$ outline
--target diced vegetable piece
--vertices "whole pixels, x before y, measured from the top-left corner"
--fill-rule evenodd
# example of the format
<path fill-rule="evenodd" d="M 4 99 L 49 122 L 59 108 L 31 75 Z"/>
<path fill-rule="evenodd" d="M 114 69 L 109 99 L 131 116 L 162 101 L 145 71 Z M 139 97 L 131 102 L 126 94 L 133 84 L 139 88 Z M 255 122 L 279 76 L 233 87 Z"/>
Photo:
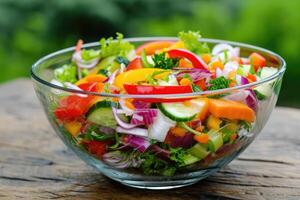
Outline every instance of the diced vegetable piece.
<path fill-rule="evenodd" d="M 180 59 L 179 62 L 178 66 L 182 68 L 193 68 L 193 66 L 191 62 L 185 59 Z"/>
<path fill-rule="evenodd" d="M 240 120 L 244 120 L 249 122 L 253 122 L 255 119 L 255 112 L 250 108 L 246 105 L 242 103 L 229 100 L 217 99 L 210 99 L 209 102 L 209 112 L 214 116 L 219 118 L 223 118 L 235 120 L 235 119 Z"/>
<path fill-rule="evenodd" d="M 207 144 L 209 140 L 209 136 L 210 135 L 206 134 L 203 133 L 199 135 L 195 135 L 194 138 L 197 142 L 204 144 Z"/>
<path fill-rule="evenodd" d="M 182 137 L 186 134 L 187 130 L 181 127 L 174 127 L 170 129 L 170 131 L 173 135 L 178 137 Z"/>
<path fill-rule="evenodd" d="M 213 130 L 211 130 L 207 133 L 209 137 L 208 148 L 209 146 L 210 151 L 216 152 L 223 144 L 223 137 L 221 133 L 216 131 L 212 129 Z"/>
<path fill-rule="evenodd" d="M 157 51 L 162 49 L 167 48 L 174 44 L 174 42 L 170 41 L 152 41 L 154 42 L 149 42 L 142 45 L 137 48 L 136 53 L 137 55 L 141 55 L 143 49 L 145 49 L 146 56 L 147 55 L 151 55 L 155 53 Z"/>
<path fill-rule="evenodd" d="M 220 129 L 220 126 L 222 122 L 223 121 L 219 119 L 219 118 L 212 115 L 210 115 L 207 120 L 207 126 L 209 129 L 213 129 L 217 130 Z"/>
<path fill-rule="evenodd" d="M 138 69 L 127 71 L 118 75 L 115 79 L 114 84 L 117 87 L 122 89 L 124 84 L 131 84 L 143 81 L 146 81 L 148 77 L 152 75 L 154 73 L 161 72 L 163 72 L 158 74 L 153 78 L 161 79 L 167 76 L 170 72 L 171 71 L 155 68 L 141 68 L 143 69 Z"/>
<path fill-rule="evenodd" d="M 205 146 L 199 143 L 196 144 L 192 147 L 189 149 L 188 150 L 189 154 L 191 154 L 191 155 L 196 157 L 200 160 L 206 157 L 210 153 Z"/>
<path fill-rule="evenodd" d="M 184 165 L 190 165 L 199 161 L 200 159 L 199 158 L 194 156 L 190 154 L 185 154 L 183 157 L 183 161 Z"/>
<path fill-rule="evenodd" d="M 87 114 L 87 120 L 94 123 L 99 125 L 104 126 L 115 128 L 117 125 L 117 123 L 113 115 L 111 107 L 115 104 L 115 103 L 108 101 L 101 101 L 99 102 L 98 102 L 90 108 L 90 109 Z"/>
<path fill-rule="evenodd" d="M 80 132 L 80 130 L 82 126 L 81 122 L 75 121 L 72 121 L 64 123 L 64 127 L 72 136 L 76 137 Z"/>
<path fill-rule="evenodd" d="M 100 141 L 87 141 L 89 142 L 85 142 L 84 144 L 89 152 L 92 154 L 96 155 L 97 157 L 101 158 L 102 156 L 106 151 L 106 149 L 108 142 Z"/>
<path fill-rule="evenodd" d="M 203 61 L 207 64 L 211 61 L 211 57 L 212 58 L 210 54 L 203 54 L 202 57 Z"/>
<path fill-rule="evenodd" d="M 257 71 L 260 67 L 264 67 L 266 64 L 266 59 L 261 55 L 255 52 L 253 53 L 249 56 L 249 57 L 251 65 L 254 67 L 255 71 Z"/>

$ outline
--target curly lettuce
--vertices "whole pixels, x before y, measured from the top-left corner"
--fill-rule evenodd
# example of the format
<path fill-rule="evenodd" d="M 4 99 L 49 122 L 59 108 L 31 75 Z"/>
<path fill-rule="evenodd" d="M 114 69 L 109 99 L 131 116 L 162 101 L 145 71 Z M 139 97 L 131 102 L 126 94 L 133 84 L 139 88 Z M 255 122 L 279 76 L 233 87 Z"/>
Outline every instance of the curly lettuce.
<path fill-rule="evenodd" d="M 63 83 L 66 82 L 75 83 L 77 80 L 77 69 L 75 65 L 71 64 L 66 64 L 61 67 L 54 70 L 54 73 L 55 79 Z"/>
<path fill-rule="evenodd" d="M 100 57 L 103 58 L 110 56 L 118 56 L 127 57 L 127 56 L 130 52 L 134 50 L 134 46 L 127 41 L 124 41 L 123 38 L 123 34 L 120 33 L 116 33 L 116 35 L 117 35 L 115 40 L 114 41 L 113 37 L 106 38 L 108 39 L 102 38 L 100 41 L 101 50 L 100 53 Z"/>
<path fill-rule="evenodd" d="M 210 50 L 207 44 L 199 41 L 199 40 L 201 37 L 200 33 L 197 31 L 189 31 L 185 32 L 181 31 L 183 32 L 179 32 L 178 36 L 181 41 L 183 42 L 185 47 L 189 50 L 199 55 L 199 54 L 208 53 L 210 52 Z"/>

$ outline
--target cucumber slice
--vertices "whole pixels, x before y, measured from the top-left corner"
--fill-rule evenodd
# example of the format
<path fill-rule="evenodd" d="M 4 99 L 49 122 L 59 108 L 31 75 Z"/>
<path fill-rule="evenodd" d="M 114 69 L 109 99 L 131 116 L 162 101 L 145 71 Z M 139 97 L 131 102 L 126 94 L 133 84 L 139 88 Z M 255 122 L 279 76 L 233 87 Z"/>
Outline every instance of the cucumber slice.
<path fill-rule="evenodd" d="M 264 67 L 263 69 L 262 67 L 260 74 L 260 78 L 264 79 L 265 78 L 269 77 L 276 73 L 278 70 L 277 68 L 269 67 Z"/>
<path fill-rule="evenodd" d="M 91 107 L 87 114 L 87 121 L 103 126 L 111 127 L 114 128 L 117 126 L 117 122 L 116 122 L 114 117 L 112 111 L 111 107 L 117 105 L 115 103 L 108 101 L 101 101 L 99 102 L 98 102 Z"/>
<path fill-rule="evenodd" d="M 119 63 L 115 61 L 116 57 L 117 56 L 110 56 L 106 58 L 105 58 L 102 60 L 100 62 L 96 67 L 97 71 L 104 70 L 104 69 L 108 71 L 109 75 L 115 71 L 116 70 L 120 68 L 120 64 Z"/>
<path fill-rule="evenodd" d="M 183 103 L 162 103 L 158 104 L 158 107 L 163 114 L 172 120 L 179 122 L 184 122 L 192 120 L 197 115 L 198 111 L 199 110 L 195 109 L 195 106 L 191 105 L 186 105 Z"/>
<path fill-rule="evenodd" d="M 273 90 L 272 87 L 273 89 L 272 83 L 273 85 L 273 80 L 272 82 L 268 82 L 261 85 L 255 88 L 254 90 L 257 95 L 258 99 L 262 100 L 267 98 L 268 97 L 272 95 Z M 260 76 L 259 78 L 262 79 L 269 77 L 276 73 L 278 70 L 277 68 L 269 67 L 265 67 L 261 69 Z"/>
<path fill-rule="evenodd" d="M 239 67 L 237 73 L 242 76 L 246 76 L 250 73 L 251 67 L 251 65 L 241 65 L 243 66 Z"/>

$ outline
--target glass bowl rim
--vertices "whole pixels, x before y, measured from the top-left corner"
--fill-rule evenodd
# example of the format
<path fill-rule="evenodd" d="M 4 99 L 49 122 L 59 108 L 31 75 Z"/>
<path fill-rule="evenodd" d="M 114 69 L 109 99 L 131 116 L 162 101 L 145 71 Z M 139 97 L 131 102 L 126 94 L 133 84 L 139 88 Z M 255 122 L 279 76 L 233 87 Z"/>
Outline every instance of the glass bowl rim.
<path fill-rule="evenodd" d="M 256 50 L 267 54 L 275 57 L 279 60 L 280 64 L 280 69 L 276 73 L 269 77 L 250 83 L 233 87 L 223 89 L 203 91 L 199 92 L 188 93 L 176 94 L 162 94 L 140 95 L 118 94 L 92 92 L 81 90 L 67 88 L 56 85 L 41 78 L 37 75 L 34 71 L 39 65 L 48 60 L 54 57 L 67 52 L 74 51 L 76 47 L 75 46 L 59 50 L 49 54 L 41 58 L 34 63 L 31 68 L 30 73 L 32 78 L 40 83 L 49 87 L 67 92 L 73 93 L 90 95 L 106 97 L 119 98 L 149 99 L 150 98 L 158 99 L 161 98 L 167 99 L 168 98 L 174 98 L 176 99 L 182 97 L 194 97 L 204 95 L 216 94 L 221 93 L 231 92 L 236 90 L 245 89 L 260 85 L 269 81 L 271 81 L 283 75 L 286 69 L 286 63 L 284 59 L 278 54 L 264 48 L 244 43 L 225 40 L 214 39 L 208 38 L 201 38 L 200 41 L 203 42 L 214 43 L 218 44 L 221 43 L 225 43 L 237 47 L 248 48 L 255 51 Z M 147 42 L 151 41 L 162 40 L 176 41 L 179 39 L 176 37 L 135 37 L 131 38 L 124 38 L 124 40 L 131 42 Z M 99 47 L 99 42 L 94 42 L 90 43 L 83 44 L 83 48 Z"/>

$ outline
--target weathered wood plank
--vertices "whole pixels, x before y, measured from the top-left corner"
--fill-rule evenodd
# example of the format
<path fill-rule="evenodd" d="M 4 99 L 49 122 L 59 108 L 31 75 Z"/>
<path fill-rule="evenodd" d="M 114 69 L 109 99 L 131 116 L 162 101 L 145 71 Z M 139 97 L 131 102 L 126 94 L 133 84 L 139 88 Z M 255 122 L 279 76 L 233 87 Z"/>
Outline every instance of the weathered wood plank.
<path fill-rule="evenodd" d="M 106 178 L 86 165 L 65 147 L 50 127 L 34 94 L 30 80 L 17 80 L 0 86 L 0 181 L 0 199 L 7 199 L 102 199 L 138 199 L 143 200 L 150 199 L 154 200 L 165 199 L 175 200 L 180 199 L 300 199 L 300 139 L 298 132 L 300 125 L 300 110 L 284 108 L 276 108 L 267 126 L 249 148 L 236 160 L 216 174 L 192 186 L 168 191 L 153 191 L 141 190 L 125 187 Z"/>

